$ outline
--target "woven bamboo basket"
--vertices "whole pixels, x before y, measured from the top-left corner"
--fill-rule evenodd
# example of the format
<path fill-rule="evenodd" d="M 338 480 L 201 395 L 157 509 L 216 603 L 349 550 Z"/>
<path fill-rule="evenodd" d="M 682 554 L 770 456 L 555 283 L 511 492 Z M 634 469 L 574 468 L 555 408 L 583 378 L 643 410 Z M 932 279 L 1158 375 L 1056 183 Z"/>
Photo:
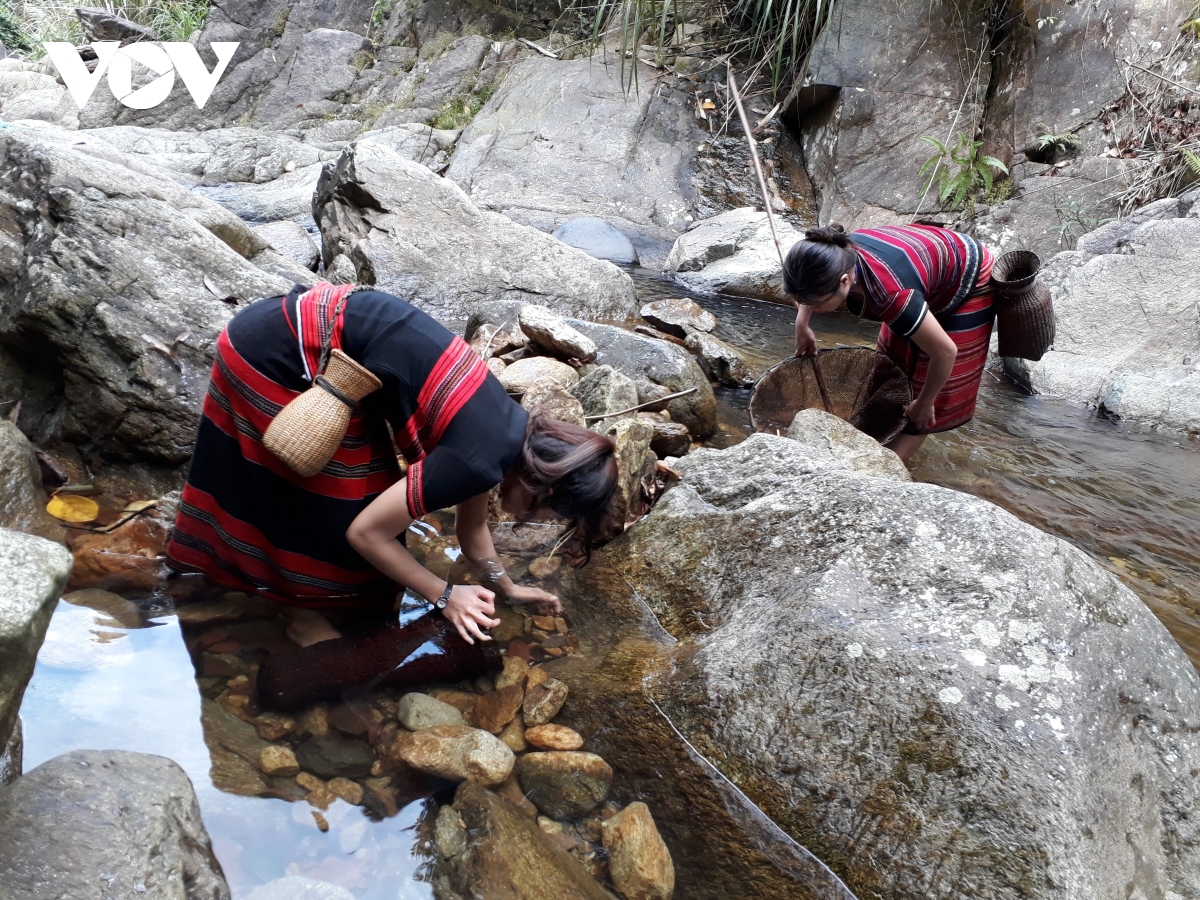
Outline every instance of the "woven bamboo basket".
<path fill-rule="evenodd" d="M 272 421 L 263 436 L 263 445 L 301 477 L 310 477 L 317 474 L 330 462 L 345 436 L 353 406 L 382 385 L 379 379 L 340 350 L 333 349 L 324 373 L 314 385 L 287 404 Z M 329 387 L 320 384 L 323 379 Z"/>
<path fill-rule="evenodd" d="M 1041 262 L 1037 254 L 1031 251 L 1021 250 L 1004 253 L 994 264 L 992 277 L 997 296 L 998 351 L 1001 356 L 1027 359 L 1033 361 L 1040 360 L 1053 343 L 1055 335 L 1055 324 L 1050 291 L 1038 278 Z"/>

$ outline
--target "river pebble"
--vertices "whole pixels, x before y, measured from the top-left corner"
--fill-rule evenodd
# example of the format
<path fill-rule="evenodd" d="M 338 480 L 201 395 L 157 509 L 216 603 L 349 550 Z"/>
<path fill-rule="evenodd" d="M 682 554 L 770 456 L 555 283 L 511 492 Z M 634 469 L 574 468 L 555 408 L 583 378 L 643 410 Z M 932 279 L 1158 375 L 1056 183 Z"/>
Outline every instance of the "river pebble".
<path fill-rule="evenodd" d="M 548 723 L 556 716 L 563 706 L 569 694 L 569 690 L 566 684 L 555 679 L 549 679 L 527 691 L 522 706 L 525 724 L 529 727 Z"/>
<path fill-rule="evenodd" d="M 397 720 L 409 731 L 418 731 L 441 725 L 465 725 L 462 712 L 454 706 L 428 695 L 413 691 L 401 697 L 397 705 Z"/>
<path fill-rule="evenodd" d="M 525 727 L 521 714 L 517 713 L 498 735 L 501 741 L 515 753 L 519 753 L 528 749 L 528 744 L 525 737 Z"/>
<path fill-rule="evenodd" d="M 647 805 L 642 802 L 634 802 L 602 824 L 602 836 L 604 847 L 610 853 L 609 870 L 613 883 L 627 900 L 669 900 L 673 893 L 675 882 L 675 874 L 671 856 L 656 827 Z"/>
<path fill-rule="evenodd" d="M 591 811 L 606 797 L 612 782 L 613 772 L 610 766 L 596 754 L 577 751 L 547 751 L 529 753 L 521 757 L 517 769 L 518 780 L 525 794 L 542 813 L 556 819 L 575 819 Z"/>
<path fill-rule="evenodd" d="M 431 697 L 456 708 L 463 713 L 469 713 L 478 699 L 478 694 L 454 688 L 444 687 L 436 687 L 427 692 Z"/>
<path fill-rule="evenodd" d="M 457 782 L 468 780 L 487 785 L 502 783 L 512 771 L 515 760 L 512 750 L 494 736 L 485 731 L 465 726 L 446 725 L 434 727 L 420 732 L 400 734 L 388 752 L 417 770 Z"/>
<path fill-rule="evenodd" d="M 296 775 L 300 772 L 300 767 L 295 755 L 290 747 L 272 745 L 261 750 L 259 767 L 261 771 L 268 775 L 284 777 Z"/>
<path fill-rule="evenodd" d="M 327 787 L 339 798 L 352 805 L 359 805 L 363 802 L 364 792 L 362 786 L 356 782 L 343 777 L 335 777 L 328 782 Z"/>
<path fill-rule="evenodd" d="M 524 692 L 520 685 L 514 684 L 482 694 L 470 713 L 469 720 L 471 725 L 497 735 L 510 723 L 521 708 L 524 697 Z"/>
<path fill-rule="evenodd" d="M 583 737 L 573 729 L 559 725 L 548 724 L 528 728 L 524 734 L 524 739 L 533 746 L 543 750 L 571 751 L 580 749 L 583 745 Z"/>
<path fill-rule="evenodd" d="M 529 664 L 520 657 L 506 655 L 503 669 L 496 677 L 496 688 L 499 689 L 515 685 L 523 688 L 529 673 Z"/>

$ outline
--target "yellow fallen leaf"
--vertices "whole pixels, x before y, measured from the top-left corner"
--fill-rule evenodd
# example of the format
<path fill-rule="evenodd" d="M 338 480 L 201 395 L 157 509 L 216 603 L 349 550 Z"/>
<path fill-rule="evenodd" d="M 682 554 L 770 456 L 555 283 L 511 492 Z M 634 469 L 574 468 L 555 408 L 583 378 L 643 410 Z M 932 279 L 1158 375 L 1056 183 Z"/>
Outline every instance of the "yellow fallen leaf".
<path fill-rule="evenodd" d="M 85 523 L 94 520 L 99 513 L 99 506 L 95 501 L 87 497 L 70 494 L 65 495 L 57 495 L 51 498 L 46 508 L 51 515 L 60 520 L 75 523 Z"/>

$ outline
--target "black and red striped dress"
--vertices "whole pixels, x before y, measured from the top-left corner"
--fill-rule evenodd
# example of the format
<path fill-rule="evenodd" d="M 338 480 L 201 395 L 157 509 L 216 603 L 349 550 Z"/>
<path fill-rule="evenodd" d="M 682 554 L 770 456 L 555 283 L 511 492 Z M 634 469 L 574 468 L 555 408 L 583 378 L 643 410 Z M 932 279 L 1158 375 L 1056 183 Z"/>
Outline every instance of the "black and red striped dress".
<path fill-rule="evenodd" d="M 286 296 L 261 300 L 239 312 L 221 334 L 191 466 L 168 551 L 169 562 L 179 571 L 203 573 L 219 584 L 295 605 L 319 607 L 354 607 L 392 604 L 398 586 L 362 559 L 346 540 L 346 529 L 363 508 L 400 478 L 396 449 L 409 462 L 407 501 L 413 518 L 460 503 L 497 485 L 517 460 L 524 440 L 526 415 L 463 340 L 402 299 L 383 292 L 322 284 L 308 291 L 298 286 Z M 367 397 L 352 416 L 346 435 L 332 461 L 317 475 L 304 479 L 262 446 L 262 435 L 276 412 L 311 385 L 323 341 L 331 329 L 336 346 L 380 378 L 383 387 Z M 342 295 L 347 301 L 336 321 L 332 316 Z"/>
<path fill-rule="evenodd" d="M 853 292 L 846 305 L 858 316 L 883 323 L 876 348 L 893 359 L 909 376 L 914 398 L 925 384 L 930 358 L 910 339 L 928 315 L 933 315 L 957 346 L 958 352 L 950 377 L 935 399 L 933 427 L 921 429 L 908 425 L 906 433 L 921 434 L 951 430 L 968 422 L 973 416 L 986 361 L 995 314 L 991 274 L 993 258 L 991 251 L 965 234 L 930 226 L 894 226 L 854 231 L 849 237 L 858 253 L 857 278 L 865 296 L 856 298 Z"/>

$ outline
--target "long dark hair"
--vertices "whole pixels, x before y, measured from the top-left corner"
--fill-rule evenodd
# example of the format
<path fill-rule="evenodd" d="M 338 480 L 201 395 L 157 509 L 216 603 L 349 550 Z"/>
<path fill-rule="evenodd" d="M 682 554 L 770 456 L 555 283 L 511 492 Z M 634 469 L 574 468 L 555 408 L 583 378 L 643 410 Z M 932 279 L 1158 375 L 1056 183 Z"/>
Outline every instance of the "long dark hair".
<path fill-rule="evenodd" d="M 596 541 L 603 537 L 610 518 L 612 498 L 617 485 L 618 475 L 614 440 L 586 428 L 534 413 L 528 420 L 524 445 L 515 470 L 516 476 L 533 497 L 530 515 L 539 507 L 547 507 L 570 523 L 573 532 L 567 545 L 568 553 L 578 565 L 586 562 Z"/>
<path fill-rule="evenodd" d="M 834 224 L 829 226 L 808 229 L 805 233 L 806 240 L 796 242 L 786 255 L 783 266 L 784 289 L 798 302 L 805 305 L 815 305 L 831 296 L 838 288 L 841 277 L 856 266 L 857 255 L 842 226 Z"/>

